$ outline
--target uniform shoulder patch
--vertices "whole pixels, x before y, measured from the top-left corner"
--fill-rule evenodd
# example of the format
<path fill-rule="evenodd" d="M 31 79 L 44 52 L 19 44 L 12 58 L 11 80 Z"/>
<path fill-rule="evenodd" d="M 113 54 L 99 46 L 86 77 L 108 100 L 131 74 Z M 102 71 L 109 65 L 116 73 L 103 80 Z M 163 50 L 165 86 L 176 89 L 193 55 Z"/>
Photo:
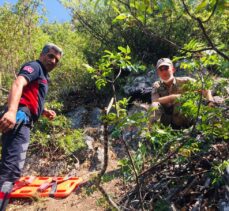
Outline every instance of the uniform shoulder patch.
<path fill-rule="evenodd" d="M 30 66 L 27 66 L 23 67 L 23 70 L 28 71 L 26 72 L 31 73 L 35 70 Z"/>

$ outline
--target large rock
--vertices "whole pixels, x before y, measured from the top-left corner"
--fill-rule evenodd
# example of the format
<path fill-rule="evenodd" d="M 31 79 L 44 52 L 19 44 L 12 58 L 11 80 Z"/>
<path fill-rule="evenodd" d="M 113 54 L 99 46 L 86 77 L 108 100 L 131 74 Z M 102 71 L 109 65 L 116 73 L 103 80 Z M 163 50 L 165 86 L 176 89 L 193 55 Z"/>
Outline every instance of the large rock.
<path fill-rule="evenodd" d="M 88 121 L 89 125 L 89 126 L 94 127 L 99 127 L 101 125 L 101 121 L 100 119 L 102 114 L 102 110 L 100 108 L 96 107 L 94 108 L 92 108 L 94 109 L 90 112 Z"/>
<path fill-rule="evenodd" d="M 132 100 L 139 99 L 143 101 L 144 102 L 150 102 L 151 100 L 152 83 L 156 80 L 157 76 L 154 73 L 150 72 L 145 75 L 138 76 L 134 78 L 134 79 L 124 86 L 124 92 L 127 96 L 131 96 L 132 98 Z"/>
<path fill-rule="evenodd" d="M 95 147 L 94 150 L 94 151 L 91 157 L 90 158 L 90 165 L 89 169 L 90 171 L 101 170 L 104 164 L 104 150 L 102 146 L 97 146 L 99 147 Z"/>
<path fill-rule="evenodd" d="M 68 113 L 67 114 L 67 115 L 71 121 L 72 127 L 72 128 L 79 129 L 77 128 L 82 128 L 86 126 L 91 127 L 99 127 L 101 124 L 101 120 L 100 120 L 102 112 L 102 111 L 100 108 L 96 107 L 94 108 L 90 111 L 85 108 L 86 107 L 80 106 L 74 110 Z"/>
<path fill-rule="evenodd" d="M 75 110 L 68 113 L 67 116 L 69 116 L 70 119 L 72 124 L 72 128 L 79 129 L 77 128 L 82 128 L 86 123 L 86 117 L 88 113 L 88 110 L 84 108 L 86 107 L 80 106 L 81 107 L 77 107 Z"/>

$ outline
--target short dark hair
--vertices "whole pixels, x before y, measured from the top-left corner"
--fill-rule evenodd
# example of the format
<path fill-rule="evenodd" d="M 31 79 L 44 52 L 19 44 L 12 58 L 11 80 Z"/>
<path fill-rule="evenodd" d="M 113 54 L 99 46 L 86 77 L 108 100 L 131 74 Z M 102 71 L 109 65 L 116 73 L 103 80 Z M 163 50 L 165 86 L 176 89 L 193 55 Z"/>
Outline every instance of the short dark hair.
<path fill-rule="evenodd" d="M 47 43 L 43 48 L 41 54 L 46 54 L 52 49 L 57 52 L 62 56 L 63 54 L 63 50 L 61 48 L 56 45 L 52 43 Z"/>

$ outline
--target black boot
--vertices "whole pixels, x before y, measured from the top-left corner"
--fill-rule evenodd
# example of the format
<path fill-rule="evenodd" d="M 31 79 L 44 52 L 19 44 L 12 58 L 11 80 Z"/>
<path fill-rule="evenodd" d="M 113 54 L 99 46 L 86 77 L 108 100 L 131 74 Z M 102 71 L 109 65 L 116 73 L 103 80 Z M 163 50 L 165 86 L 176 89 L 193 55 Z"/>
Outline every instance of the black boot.
<path fill-rule="evenodd" d="M 13 187 L 13 182 L 5 181 L 1 187 L 0 194 L 0 211 L 5 211 L 8 204 L 9 203 L 10 195 L 11 192 Z"/>

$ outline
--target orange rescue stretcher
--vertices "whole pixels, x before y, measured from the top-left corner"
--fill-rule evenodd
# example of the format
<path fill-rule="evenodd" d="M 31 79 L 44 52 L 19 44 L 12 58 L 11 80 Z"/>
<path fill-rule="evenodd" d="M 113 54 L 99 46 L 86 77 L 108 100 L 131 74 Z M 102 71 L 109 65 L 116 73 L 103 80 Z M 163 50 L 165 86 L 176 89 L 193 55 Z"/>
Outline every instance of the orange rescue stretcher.
<path fill-rule="evenodd" d="M 15 198 L 28 198 L 37 196 L 40 197 L 48 197 L 48 196 L 56 198 L 64 198 L 68 196 L 73 191 L 82 183 L 82 178 L 74 177 L 31 177 L 27 176 L 29 177 L 21 177 L 19 181 L 15 183 L 13 190 L 10 195 L 10 197 Z"/>

